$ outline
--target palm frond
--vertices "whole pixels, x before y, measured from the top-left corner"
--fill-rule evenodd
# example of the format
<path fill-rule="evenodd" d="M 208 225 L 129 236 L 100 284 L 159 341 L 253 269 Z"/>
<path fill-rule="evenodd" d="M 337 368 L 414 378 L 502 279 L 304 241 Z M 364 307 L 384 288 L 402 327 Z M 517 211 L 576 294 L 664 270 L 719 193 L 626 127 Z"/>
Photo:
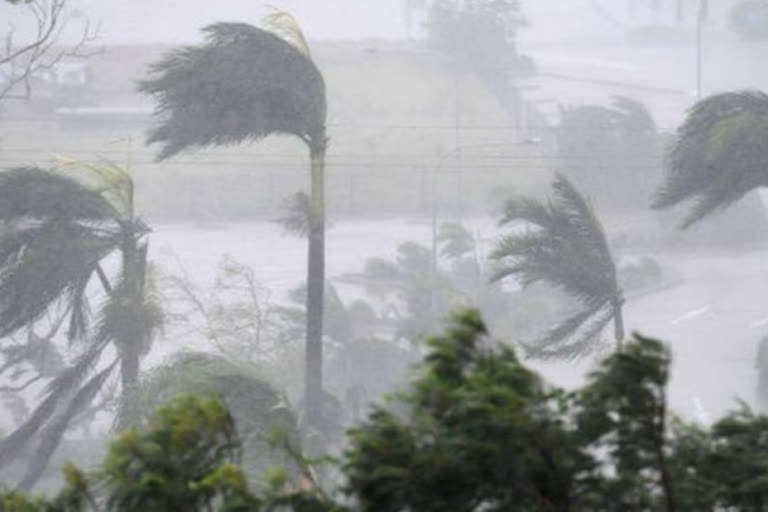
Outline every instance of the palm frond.
<path fill-rule="evenodd" d="M 88 351 L 79 358 L 76 363 L 63 371 L 46 386 L 44 399 L 35 409 L 27 420 L 0 441 L 0 466 L 4 465 L 18 456 L 37 432 L 53 417 L 60 408 L 61 403 L 73 395 L 87 374 L 96 362 L 104 349 L 105 344 L 97 344 L 90 347 Z"/>
<path fill-rule="evenodd" d="M 553 185 L 553 198 L 547 204 L 531 199 L 519 198 L 509 202 L 504 221 L 525 220 L 528 228 L 501 237 L 491 255 L 497 263 L 491 279 L 497 281 L 514 275 L 525 288 L 538 281 L 545 281 L 569 294 L 581 303 L 584 309 L 560 323 L 529 349 L 541 356 L 553 354 L 559 357 L 571 353 L 581 353 L 593 338 L 594 332 L 601 330 L 613 315 L 612 305 L 620 300 L 616 269 L 602 226 L 587 199 L 563 175 L 557 175 Z"/>
<path fill-rule="evenodd" d="M 0 240 L 0 338 L 35 321 L 68 290 L 81 288 L 93 271 L 97 263 L 118 246 L 118 238 L 112 233 L 101 233 L 83 225 L 52 223 L 6 233 Z"/>
<path fill-rule="evenodd" d="M 246 448 L 256 446 L 259 451 L 255 459 L 264 458 L 266 453 L 265 436 L 274 428 L 283 428 L 292 433 L 296 427 L 296 418 L 290 410 L 279 406 L 285 402 L 280 393 L 269 383 L 258 375 L 220 356 L 207 353 L 191 352 L 176 355 L 167 363 L 150 370 L 144 377 L 133 395 L 125 397 L 121 406 L 120 415 L 129 417 L 133 422 L 140 424 L 151 418 L 153 411 L 178 394 L 218 394 L 233 412 L 238 430 L 246 443 Z"/>
<path fill-rule="evenodd" d="M 670 207 L 687 200 L 694 200 L 694 206 L 684 220 L 682 227 L 687 227 L 714 212 L 725 208 L 755 188 L 768 185 L 768 157 L 763 144 L 768 136 L 768 94 L 756 91 L 739 91 L 715 95 L 705 99 L 695 105 L 678 131 L 675 142 L 666 159 L 667 174 L 664 183 L 658 188 L 651 208 L 661 209 Z"/>
<path fill-rule="evenodd" d="M 90 379 L 75 394 L 64 410 L 48 423 L 40 435 L 41 440 L 34 454 L 31 458 L 26 472 L 20 483 L 20 487 L 28 490 L 39 480 L 60 442 L 63 435 L 73 418 L 89 405 L 103 387 L 106 380 L 111 374 L 117 364 L 117 360 L 108 367 Z"/>
<path fill-rule="evenodd" d="M 308 58 L 311 58 L 310 49 L 297 20 L 290 12 L 281 9 L 273 8 L 272 12 L 264 16 L 262 20 L 262 26 L 268 31 L 274 34 L 292 45 Z"/>
<path fill-rule="evenodd" d="M 158 124 L 149 134 L 148 142 L 164 144 L 157 160 L 165 159 L 187 148 L 237 144 L 249 140 L 257 140 L 272 134 L 290 134 L 301 138 L 309 144 L 325 144 L 326 99 L 324 82 L 321 74 L 312 61 L 293 45 L 267 31 L 243 23 L 217 23 L 204 28 L 207 38 L 205 45 L 184 47 L 173 51 L 151 67 L 151 78 L 141 82 L 139 87 L 142 92 L 155 96 L 158 102 L 156 110 Z"/>
<path fill-rule="evenodd" d="M 79 220 L 102 221 L 114 219 L 119 216 L 115 209 L 98 193 L 70 178 L 36 167 L 29 166 L 13 168 L 0 174 L 0 221 L 9 222 L 24 219 L 35 219 L 53 221 L 66 221 Z"/>
<path fill-rule="evenodd" d="M 491 279 L 497 281 L 512 275 L 517 276 L 524 287 L 541 280 L 549 281 L 589 305 L 601 304 L 616 292 L 616 279 L 615 266 L 602 227 L 591 206 L 586 200 L 564 176 L 558 174 L 553 184 L 554 199 L 547 205 L 532 199 L 520 198 L 510 203 L 505 218 L 531 219 L 532 228 L 501 237 L 490 257 L 500 262 Z"/>
<path fill-rule="evenodd" d="M 512 197 L 505 202 L 503 215 L 499 223 L 500 226 L 516 221 L 522 221 L 537 227 L 546 228 L 553 222 L 552 213 L 546 204 L 535 199 L 524 196 Z"/>
<path fill-rule="evenodd" d="M 163 328 L 164 316 L 161 306 L 155 302 L 149 294 L 136 294 L 132 292 L 132 285 L 127 284 L 123 276 L 121 276 L 111 296 L 107 298 L 99 310 L 93 337 L 94 341 L 98 343 L 113 342 L 120 349 L 133 349 L 138 344 L 139 353 L 145 354 L 149 349 L 154 335 Z M 125 343 L 131 346 L 126 348 Z"/>
<path fill-rule="evenodd" d="M 644 104 L 636 100 L 622 96 L 614 96 L 612 104 L 613 109 L 621 115 L 620 122 L 622 130 L 633 132 L 643 132 L 656 133 L 656 124 L 650 112 Z"/>
<path fill-rule="evenodd" d="M 88 320 L 91 312 L 89 302 L 86 293 L 86 288 L 90 279 L 90 274 L 78 282 L 72 283 L 69 287 L 69 303 L 71 306 L 70 320 L 67 332 L 67 337 L 69 341 L 81 340 L 85 338 L 88 333 Z"/>
<path fill-rule="evenodd" d="M 94 184 L 89 188 L 104 197 L 125 218 L 133 218 L 133 180 L 130 174 L 129 170 L 108 159 L 103 158 L 96 162 L 92 162 L 73 159 L 58 155 L 56 155 L 56 163 L 60 170 L 84 171 L 96 179 Z"/>
<path fill-rule="evenodd" d="M 285 232 L 291 234 L 302 237 L 307 237 L 309 233 L 311 214 L 311 202 L 309 196 L 303 192 L 298 192 L 287 199 L 283 205 L 284 214 L 275 221 L 282 226 Z"/>
<path fill-rule="evenodd" d="M 455 222 L 443 223 L 438 227 L 437 242 L 443 245 L 439 251 L 443 257 L 455 259 L 472 252 L 475 246 L 475 241 L 472 235 L 461 223 Z"/>
<path fill-rule="evenodd" d="M 613 314 L 609 305 L 585 309 L 567 318 L 548 331 L 537 340 L 523 345 L 527 355 L 533 358 L 545 360 L 552 359 L 566 359 L 571 360 L 585 355 L 598 348 L 602 345 L 601 333 L 612 319 Z"/>

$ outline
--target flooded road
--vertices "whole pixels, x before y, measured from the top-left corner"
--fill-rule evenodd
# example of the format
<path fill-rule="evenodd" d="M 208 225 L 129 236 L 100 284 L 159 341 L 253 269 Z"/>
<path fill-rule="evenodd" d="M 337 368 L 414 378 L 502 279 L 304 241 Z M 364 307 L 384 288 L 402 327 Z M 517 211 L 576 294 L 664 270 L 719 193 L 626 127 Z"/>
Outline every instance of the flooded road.
<path fill-rule="evenodd" d="M 664 269 L 673 272 L 677 285 L 627 301 L 625 313 L 628 332 L 636 331 L 670 342 L 674 358 L 670 391 L 670 405 L 677 414 L 689 418 L 706 417 L 715 418 L 736 406 L 735 397 L 753 403 L 756 380 L 754 357 L 758 340 L 768 332 L 768 297 L 764 291 L 768 283 L 768 249 L 733 249 L 714 251 L 678 251 L 645 254 L 653 256 Z M 256 277 L 278 300 L 305 279 L 306 245 L 304 239 L 283 235 L 280 227 L 268 222 L 220 225 L 154 224 L 152 259 L 164 272 L 177 273 L 180 260 L 189 276 L 199 286 L 211 286 L 218 264 L 224 253 L 253 268 Z M 431 227 L 428 221 L 386 220 L 338 221 L 332 225 L 327 235 L 327 277 L 339 287 L 343 300 L 356 292 L 335 280 L 343 274 L 360 272 L 368 257 L 393 257 L 399 243 L 411 240 L 430 246 Z M 586 359 L 576 362 L 542 363 L 532 364 L 553 382 L 568 387 L 578 385 L 593 365 L 593 360 Z M 487 249 L 499 231 L 489 219 L 464 222 Z M 150 362 L 181 348 L 172 340 L 157 344 L 158 350 Z"/>

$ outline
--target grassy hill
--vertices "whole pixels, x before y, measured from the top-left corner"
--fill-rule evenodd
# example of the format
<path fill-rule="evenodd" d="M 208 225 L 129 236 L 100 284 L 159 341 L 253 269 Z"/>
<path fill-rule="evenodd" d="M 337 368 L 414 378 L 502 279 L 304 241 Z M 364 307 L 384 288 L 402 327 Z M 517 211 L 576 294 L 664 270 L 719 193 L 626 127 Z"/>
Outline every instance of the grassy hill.
<path fill-rule="evenodd" d="M 365 42 L 319 42 L 312 45 L 313 56 L 326 77 L 329 106 L 328 200 L 331 215 L 379 215 L 427 212 L 431 207 L 434 175 L 436 196 L 443 212 L 485 211 L 497 198 L 500 190 L 529 188 L 545 181 L 550 173 L 538 148 L 523 144 L 514 121 L 501 111 L 496 100 L 474 76 L 453 70 L 442 57 L 412 43 L 369 41 Z M 148 63 L 157 59 L 167 47 L 115 46 L 92 59 L 92 81 L 85 91 L 62 91 L 40 86 L 37 101 L 7 107 L 0 126 L 0 166 L 48 163 L 54 153 L 87 160 L 102 156 L 133 167 L 138 180 L 138 203 L 149 216 L 223 218 L 275 215 L 284 197 L 308 187 L 307 152 L 300 141 L 277 137 L 255 144 L 185 153 L 161 165 L 153 162 L 155 150 L 143 144 L 151 101 L 135 93 L 135 82 L 145 76 Z M 56 105 L 89 109 L 87 115 L 78 110 L 55 113 Z"/>

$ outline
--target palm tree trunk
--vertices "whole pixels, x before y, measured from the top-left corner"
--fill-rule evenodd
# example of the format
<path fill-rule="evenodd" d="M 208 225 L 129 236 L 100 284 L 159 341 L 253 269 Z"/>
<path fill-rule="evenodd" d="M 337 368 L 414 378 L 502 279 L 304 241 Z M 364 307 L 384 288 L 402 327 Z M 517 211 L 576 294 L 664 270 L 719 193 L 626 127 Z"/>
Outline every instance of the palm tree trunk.
<path fill-rule="evenodd" d="M 311 214 L 308 247 L 308 263 L 306 309 L 307 317 L 306 332 L 305 379 L 304 397 L 307 425 L 311 428 L 317 429 L 321 426 L 322 416 L 323 349 L 322 344 L 323 322 L 323 305 L 325 281 L 325 240 L 324 219 L 325 215 L 324 196 L 324 174 L 326 142 L 324 137 L 319 141 L 310 146 L 311 166 Z"/>
<path fill-rule="evenodd" d="M 123 399 L 124 403 L 132 403 L 139 377 L 142 348 L 142 340 L 136 339 L 132 334 L 120 332 L 117 339 L 120 359 L 120 371 Z M 134 306 L 142 301 L 142 279 L 139 260 L 140 253 L 133 230 L 128 229 L 124 234 L 122 246 L 122 256 L 124 296 L 116 298 L 119 300 L 127 300 Z M 121 415 L 118 421 L 118 428 L 122 430 L 130 426 L 129 421 Z"/>
<path fill-rule="evenodd" d="M 613 306 L 614 310 L 614 333 L 618 351 L 621 351 L 623 347 L 623 342 L 625 335 L 623 316 L 622 305 L 621 301 L 617 301 Z"/>

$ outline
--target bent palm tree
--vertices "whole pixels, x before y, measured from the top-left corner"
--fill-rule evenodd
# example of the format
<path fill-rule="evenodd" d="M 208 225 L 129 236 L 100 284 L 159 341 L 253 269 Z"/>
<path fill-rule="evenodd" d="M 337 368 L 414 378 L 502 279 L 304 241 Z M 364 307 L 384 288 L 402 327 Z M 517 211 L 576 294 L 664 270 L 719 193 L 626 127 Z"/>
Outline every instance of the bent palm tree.
<path fill-rule="evenodd" d="M 71 178 L 35 167 L 16 168 L 0 174 L 0 220 L 6 228 L 0 236 L 0 338 L 32 324 L 57 307 L 64 309 L 69 316 L 69 339 L 87 341 L 87 346 L 75 362 L 65 369 L 48 384 L 44 399 L 23 424 L 0 442 L 0 465 L 18 456 L 22 449 L 40 432 L 40 442 L 21 485 L 30 487 L 41 475 L 68 425 L 93 401 L 115 368 L 119 365 L 124 392 L 128 392 L 137 382 L 141 355 L 148 350 L 153 330 L 161 320 L 159 310 L 148 297 L 146 277 L 147 269 L 147 243 L 144 239 L 148 229 L 133 213 L 133 185 L 129 176 L 119 167 L 107 163 L 100 165 L 76 164 L 96 173 L 102 189 L 90 188 Z M 98 312 L 93 331 L 89 333 L 88 285 L 95 277 L 99 278 L 108 298 Z M 119 275 L 111 282 L 99 264 L 114 252 L 120 253 L 121 265 Z M 103 370 L 90 377 L 100 357 L 111 343 L 116 349 L 118 357 Z"/>
<path fill-rule="evenodd" d="M 308 48 L 300 30 L 290 15 L 278 11 L 267 19 L 272 32 L 246 24 L 220 23 L 206 27 L 207 43 L 201 46 L 179 48 L 152 67 L 152 78 L 141 83 L 140 90 L 157 97 L 159 124 L 150 134 L 148 142 L 165 144 L 157 159 L 163 160 L 187 148 L 234 144 L 261 139 L 273 134 L 293 135 L 304 141 L 310 152 L 311 204 L 308 250 L 305 398 L 309 425 L 319 425 L 322 390 L 322 320 L 324 276 L 324 171 L 327 140 L 325 127 L 326 113 L 325 85 L 321 74 L 310 57 Z"/>
<path fill-rule="evenodd" d="M 620 351 L 624 335 L 622 308 L 624 300 L 618 285 L 616 268 L 601 225 L 589 203 L 564 176 L 558 175 L 553 184 L 554 198 L 546 203 L 524 197 L 507 200 L 501 225 L 519 221 L 525 222 L 529 229 L 502 237 L 491 256 L 501 264 L 492 279 L 499 280 L 512 275 L 517 276 L 524 287 L 538 281 L 546 281 L 562 289 L 582 303 L 583 309 L 555 326 L 543 338 L 528 347 L 533 355 L 548 357 L 572 357 L 584 352 L 609 322 L 613 319 L 615 340 Z"/>
<path fill-rule="evenodd" d="M 658 209 L 667 208 L 687 200 L 694 200 L 694 205 L 680 227 L 686 228 L 712 213 L 724 209 L 754 189 L 768 185 L 768 153 L 764 144 L 768 137 L 768 94 L 756 91 L 739 91 L 715 95 L 701 101 L 694 106 L 678 131 L 676 139 L 667 159 L 667 174 L 665 182 L 658 190 L 651 208 Z"/>

